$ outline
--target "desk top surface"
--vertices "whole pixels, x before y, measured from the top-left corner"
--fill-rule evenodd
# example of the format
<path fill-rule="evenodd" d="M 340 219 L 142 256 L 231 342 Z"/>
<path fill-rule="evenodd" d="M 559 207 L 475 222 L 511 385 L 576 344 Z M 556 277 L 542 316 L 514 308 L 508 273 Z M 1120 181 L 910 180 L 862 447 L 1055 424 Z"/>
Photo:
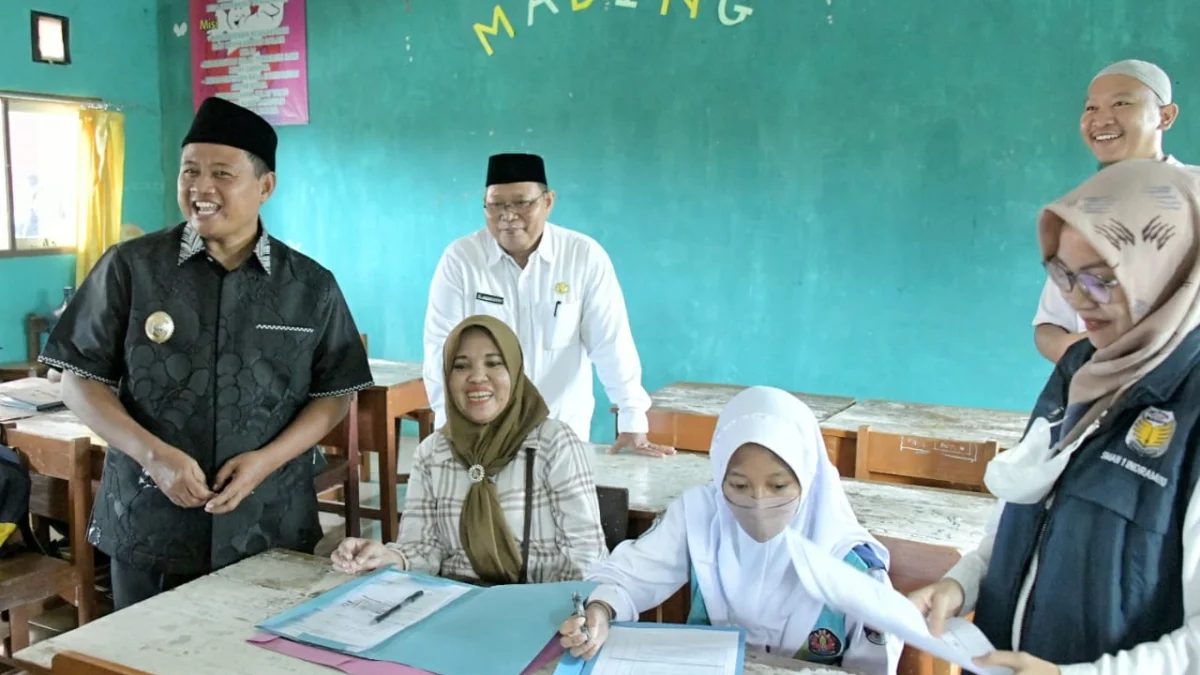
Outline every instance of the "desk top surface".
<path fill-rule="evenodd" d="M 55 653 L 72 650 L 157 675 L 195 675 L 199 673 L 222 673 L 226 675 L 328 675 L 334 671 L 248 644 L 246 640 L 256 634 L 255 624 L 346 582 L 350 578 L 333 571 L 328 560 L 275 549 L 241 562 L 168 592 L 16 653 L 16 658 L 47 669 Z M 801 662 L 786 663 L 748 654 L 745 675 L 787 675 L 791 673 L 833 673 L 842 671 L 809 669 Z M 554 665 L 539 670 L 538 675 L 551 675 Z"/>
<path fill-rule="evenodd" d="M 842 478 L 843 487 L 860 522 L 872 533 L 912 541 L 951 547 L 963 552 L 973 550 L 982 539 L 987 521 L 997 501 L 989 495 Z M 609 454 L 605 445 L 590 445 L 591 463 L 596 485 L 628 489 L 630 510 L 654 515 L 660 513 L 687 488 L 712 481 L 712 469 L 707 455 L 683 452 L 668 457 L 654 458 L 629 453 Z M 403 443 L 398 460 L 400 473 L 411 473 L 414 445 Z"/>
<path fill-rule="evenodd" d="M 830 430 L 857 431 L 860 426 L 867 425 L 875 432 L 977 442 L 997 441 L 1003 449 L 1017 445 L 1023 435 L 1030 413 L 875 400 L 862 400 L 822 421 L 822 429 Z"/>
<path fill-rule="evenodd" d="M 422 379 L 422 362 L 392 361 L 380 359 L 369 359 L 369 364 L 375 387 L 386 388 L 406 384 L 413 381 Z"/>
<path fill-rule="evenodd" d="M 651 411 L 658 410 L 706 416 L 717 417 L 729 400 L 748 387 L 739 385 L 686 382 L 677 382 L 651 393 L 652 407 Z M 855 400 L 851 397 L 791 392 L 810 408 L 818 420 L 822 420 L 851 406 Z"/>

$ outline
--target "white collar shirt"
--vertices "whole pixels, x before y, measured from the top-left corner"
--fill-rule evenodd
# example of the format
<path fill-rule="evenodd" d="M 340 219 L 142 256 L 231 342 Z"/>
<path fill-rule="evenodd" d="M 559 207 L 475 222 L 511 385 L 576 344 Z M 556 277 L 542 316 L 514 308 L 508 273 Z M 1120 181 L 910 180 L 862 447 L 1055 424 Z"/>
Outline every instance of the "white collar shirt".
<path fill-rule="evenodd" d="M 592 369 L 593 362 L 608 398 L 618 407 L 618 432 L 648 432 L 649 397 L 641 383 L 642 369 L 629 324 L 624 298 L 609 256 L 594 238 L 547 223 L 539 245 L 522 269 L 485 228 L 452 242 L 441 257 L 432 281 L 424 329 L 424 382 L 438 427 L 446 420 L 442 348 L 450 332 L 467 316 L 486 314 L 502 319 L 518 336 L 525 358 L 525 371 L 546 401 L 552 417 L 569 425 L 581 439 L 588 440 L 594 408 Z"/>

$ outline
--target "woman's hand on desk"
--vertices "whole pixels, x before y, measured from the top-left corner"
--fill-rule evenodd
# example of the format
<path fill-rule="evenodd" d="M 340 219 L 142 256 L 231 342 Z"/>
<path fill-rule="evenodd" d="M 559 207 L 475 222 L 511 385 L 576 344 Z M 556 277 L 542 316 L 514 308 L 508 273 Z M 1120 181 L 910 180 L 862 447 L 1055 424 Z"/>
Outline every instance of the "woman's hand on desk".
<path fill-rule="evenodd" d="M 179 449 L 169 446 L 156 449 L 144 468 L 163 494 L 167 496 L 173 504 L 183 508 L 197 508 L 205 505 L 215 494 L 208 488 L 206 478 L 198 463 L 191 457 Z"/>
<path fill-rule="evenodd" d="M 585 613 L 585 617 L 573 616 L 564 621 L 561 625 L 559 631 L 561 635 L 560 643 L 564 649 L 568 649 L 572 655 L 587 660 L 595 656 L 607 638 L 611 614 L 606 605 L 596 602 L 588 604 Z M 586 635 L 583 630 L 585 619 L 587 628 Z"/>
<path fill-rule="evenodd" d="M 958 582 L 952 579 L 943 579 L 935 583 L 918 590 L 909 595 L 909 599 L 922 613 L 926 618 L 932 635 L 940 637 L 944 629 L 944 623 L 947 618 L 957 616 L 962 608 L 965 598 L 964 590 Z"/>
<path fill-rule="evenodd" d="M 406 562 L 401 554 L 388 548 L 381 541 L 356 538 L 345 538 L 331 555 L 331 560 L 335 570 L 345 574 L 355 574 L 376 569 L 383 566 L 396 565 L 402 569 L 406 568 Z"/>

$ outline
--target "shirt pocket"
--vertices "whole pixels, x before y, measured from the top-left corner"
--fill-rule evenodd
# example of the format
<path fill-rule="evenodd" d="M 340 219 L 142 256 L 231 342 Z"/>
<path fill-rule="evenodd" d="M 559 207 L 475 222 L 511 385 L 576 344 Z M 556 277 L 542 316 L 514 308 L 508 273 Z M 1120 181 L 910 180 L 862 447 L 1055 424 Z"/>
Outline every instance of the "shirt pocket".
<path fill-rule="evenodd" d="M 577 302 L 555 301 L 540 302 L 539 311 L 542 336 L 542 348 L 554 350 L 567 348 L 577 341 L 579 334 L 581 314 L 581 304 Z"/>

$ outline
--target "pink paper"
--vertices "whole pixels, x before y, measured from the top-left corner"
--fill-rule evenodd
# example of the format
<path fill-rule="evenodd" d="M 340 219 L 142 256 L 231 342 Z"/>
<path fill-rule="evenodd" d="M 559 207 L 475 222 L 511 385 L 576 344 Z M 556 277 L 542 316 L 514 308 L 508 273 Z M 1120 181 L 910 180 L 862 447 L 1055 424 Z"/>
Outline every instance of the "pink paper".
<path fill-rule="evenodd" d="M 349 675 L 438 675 L 424 670 L 396 663 L 363 659 L 295 642 L 267 633 L 258 633 L 247 642 L 265 649 L 313 663 L 337 669 Z M 522 675 L 532 675 L 540 668 L 550 663 L 563 652 L 557 638 L 552 638 L 539 654 L 523 672 Z"/>

